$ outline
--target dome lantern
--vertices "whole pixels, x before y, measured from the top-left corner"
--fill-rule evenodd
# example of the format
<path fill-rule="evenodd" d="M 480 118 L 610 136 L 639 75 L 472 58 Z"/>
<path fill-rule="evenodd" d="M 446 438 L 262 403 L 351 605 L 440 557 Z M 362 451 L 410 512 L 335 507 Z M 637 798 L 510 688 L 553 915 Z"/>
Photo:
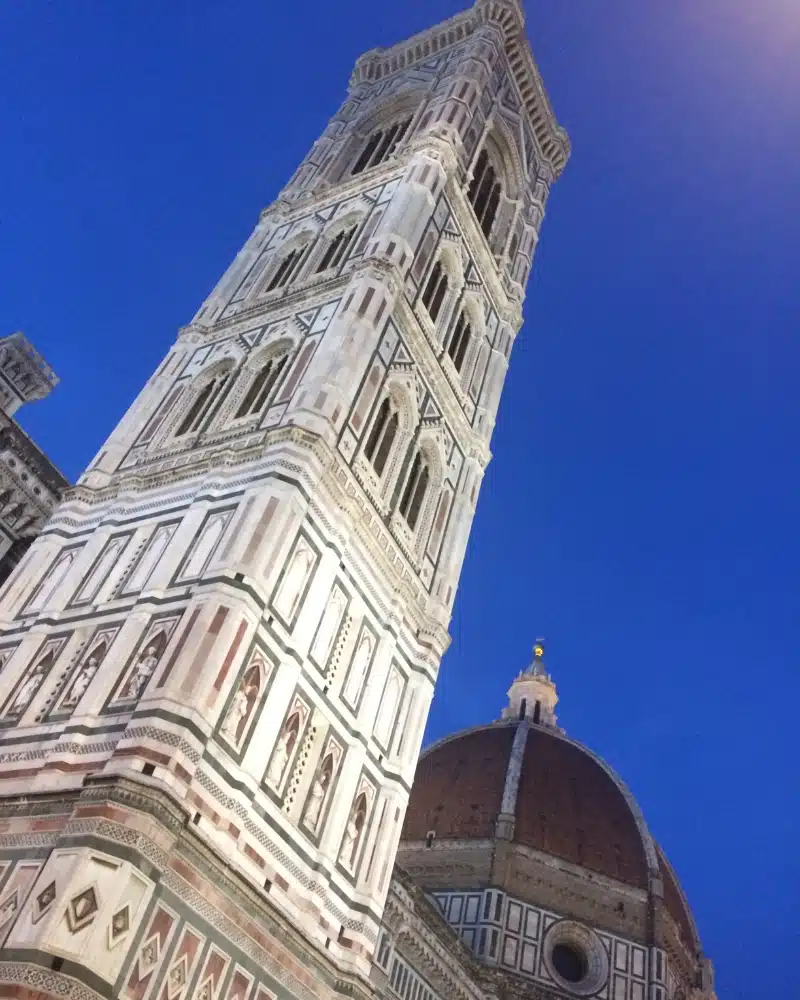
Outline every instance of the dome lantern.
<path fill-rule="evenodd" d="M 529 666 L 517 675 L 508 692 L 509 703 L 502 713 L 501 718 L 505 720 L 515 719 L 526 720 L 534 724 L 558 729 L 555 709 L 558 699 L 556 687 L 544 663 L 544 640 L 537 639 L 533 648 L 533 659 Z"/>

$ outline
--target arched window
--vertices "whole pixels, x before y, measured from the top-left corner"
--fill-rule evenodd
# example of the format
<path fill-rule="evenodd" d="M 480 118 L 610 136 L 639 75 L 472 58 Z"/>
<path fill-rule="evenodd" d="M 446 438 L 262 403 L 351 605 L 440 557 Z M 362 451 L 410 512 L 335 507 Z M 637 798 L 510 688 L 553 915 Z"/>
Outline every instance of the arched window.
<path fill-rule="evenodd" d="M 431 271 L 428 281 L 422 294 L 422 300 L 432 321 L 435 322 L 438 316 L 448 288 L 448 279 L 440 261 L 436 261 Z"/>
<path fill-rule="evenodd" d="M 253 380 L 243 400 L 236 413 L 235 418 L 240 418 L 262 412 L 275 387 L 285 367 L 288 355 L 283 355 L 269 359 L 262 367 Z"/>
<path fill-rule="evenodd" d="M 491 163 L 487 151 L 483 150 L 479 155 L 468 192 L 468 198 L 473 207 L 479 226 L 488 240 L 495 220 L 502 189 L 494 168 Z"/>
<path fill-rule="evenodd" d="M 311 245 L 309 243 L 301 247 L 296 247 L 284 256 L 271 278 L 265 290 L 267 292 L 286 286 L 289 282 L 298 272 Z"/>
<path fill-rule="evenodd" d="M 405 135 L 411 122 L 411 117 L 402 121 L 375 131 L 370 136 L 355 163 L 350 174 L 356 175 L 382 162 L 392 154 Z"/>
<path fill-rule="evenodd" d="M 527 709 L 527 699 L 522 697 L 519 710 L 519 719 L 522 720 L 525 718 Z"/>
<path fill-rule="evenodd" d="M 421 452 L 417 451 L 414 457 L 404 491 L 399 506 L 399 511 L 406 521 L 410 529 L 415 530 L 429 482 L 430 474 L 428 466 Z"/>
<path fill-rule="evenodd" d="M 200 389 L 177 430 L 175 436 L 179 437 L 199 430 L 210 411 L 215 401 L 223 391 L 230 376 L 230 369 L 209 380 L 204 387 Z"/>
<path fill-rule="evenodd" d="M 399 427 L 399 418 L 388 397 L 383 400 L 380 407 L 364 449 L 365 456 L 371 463 L 378 476 L 382 475 Z"/>
<path fill-rule="evenodd" d="M 316 273 L 320 273 L 328 269 L 336 267 L 342 262 L 346 255 L 356 231 L 357 226 L 354 225 L 349 228 L 339 233 L 328 245 L 316 269 Z"/>
<path fill-rule="evenodd" d="M 536 724 L 540 724 L 541 718 L 541 703 L 538 699 L 535 704 L 534 710 L 533 721 Z"/>
<path fill-rule="evenodd" d="M 447 347 L 447 352 L 457 372 L 460 372 L 462 368 L 471 337 L 471 328 L 466 313 L 462 309 Z"/>

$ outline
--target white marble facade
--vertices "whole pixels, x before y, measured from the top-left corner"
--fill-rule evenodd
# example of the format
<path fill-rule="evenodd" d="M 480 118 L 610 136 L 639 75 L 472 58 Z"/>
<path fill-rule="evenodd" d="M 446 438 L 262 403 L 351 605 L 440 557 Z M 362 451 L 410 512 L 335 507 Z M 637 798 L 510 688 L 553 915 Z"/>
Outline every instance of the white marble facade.
<path fill-rule="evenodd" d="M 0 612 L 0 726 L 15 728 L 15 760 L 3 765 L 0 796 L 81 783 L 80 764 L 111 773 L 145 774 L 181 801 L 202 801 L 222 822 L 198 821 L 209 840 L 259 886 L 270 879 L 277 904 L 321 939 L 332 936 L 317 923 L 346 928 L 352 946 L 339 959 L 368 967 L 440 660 L 511 350 L 549 187 L 564 166 L 569 146 L 551 111 L 526 44 L 517 4 L 480 2 L 468 11 L 398 47 L 366 55 L 356 66 L 345 101 L 277 201 L 264 210 L 242 250 L 157 369 L 4 588 Z M 53 737 L 49 758 L 72 766 L 22 777 L 26 733 L 44 724 Z M 66 720 L 79 721 L 87 734 L 79 746 L 57 739 Z M 127 721 L 112 741 L 99 733 L 112 720 Z"/>

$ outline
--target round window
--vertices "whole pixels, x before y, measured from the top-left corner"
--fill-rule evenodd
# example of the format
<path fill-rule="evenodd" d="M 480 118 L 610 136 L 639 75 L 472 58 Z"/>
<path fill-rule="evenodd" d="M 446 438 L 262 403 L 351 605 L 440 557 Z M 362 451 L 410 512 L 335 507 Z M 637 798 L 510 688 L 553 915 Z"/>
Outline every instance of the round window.
<path fill-rule="evenodd" d="M 550 975 L 561 988 L 570 993 L 580 996 L 589 996 L 599 991 L 608 981 L 608 958 L 604 946 L 593 930 L 575 921 L 561 920 L 552 925 L 548 931 L 544 946 L 544 959 Z"/>
<path fill-rule="evenodd" d="M 588 963 L 585 955 L 571 944 L 558 943 L 554 946 L 551 957 L 554 968 L 563 979 L 570 983 L 579 983 L 585 978 L 588 971 Z"/>

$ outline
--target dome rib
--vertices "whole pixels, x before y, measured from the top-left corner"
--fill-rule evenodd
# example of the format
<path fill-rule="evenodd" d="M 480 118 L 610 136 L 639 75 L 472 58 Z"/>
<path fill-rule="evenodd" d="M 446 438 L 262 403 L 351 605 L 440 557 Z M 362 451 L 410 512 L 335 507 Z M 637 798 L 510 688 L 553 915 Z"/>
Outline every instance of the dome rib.
<path fill-rule="evenodd" d="M 663 879 L 663 887 L 664 905 L 678 927 L 681 936 L 685 945 L 698 952 L 701 947 L 697 927 L 682 888 L 673 868 L 659 846 L 657 852 Z"/>
<path fill-rule="evenodd" d="M 491 839 L 494 835 L 496 822 L 502 803 L 506 772 L 516 727 L 512 725 L 492 725 L 468 730 L 437 742 L 424 752 L 419 761 L 402 835 L 404 840 L 421 841 L 432 831 L 439 838 L 462 839 Z"/>
<path fill-rule="evenodd" d="M 595 753 L 554 729 L 515 721 L 469 729 L 435 742 L 421 755 L 402 832 L 405 841 L 423 841 L 431 831 L 440 839 L 494 839 L 506 789 L 517 787 L 512 840 L 644 890 L 649 890 L 660 871 L 656 848 L 635 798 L 613 769 Z M 518 773 L 508 783 L 512 746 L 521 724 L 527 732 Z"/>
<path fill-rule="evenodd" d="M 651 867 L 649 863 L 647 840 L 655 863 L 655 851 L 644 823 L 631 807 L 632 798 L 611 769 L 581 745 L 551 730 L 535 727 L 531 730 L 525 750 L 516 812 L 515 841 L 643 890 L 649 890 Z"/>

